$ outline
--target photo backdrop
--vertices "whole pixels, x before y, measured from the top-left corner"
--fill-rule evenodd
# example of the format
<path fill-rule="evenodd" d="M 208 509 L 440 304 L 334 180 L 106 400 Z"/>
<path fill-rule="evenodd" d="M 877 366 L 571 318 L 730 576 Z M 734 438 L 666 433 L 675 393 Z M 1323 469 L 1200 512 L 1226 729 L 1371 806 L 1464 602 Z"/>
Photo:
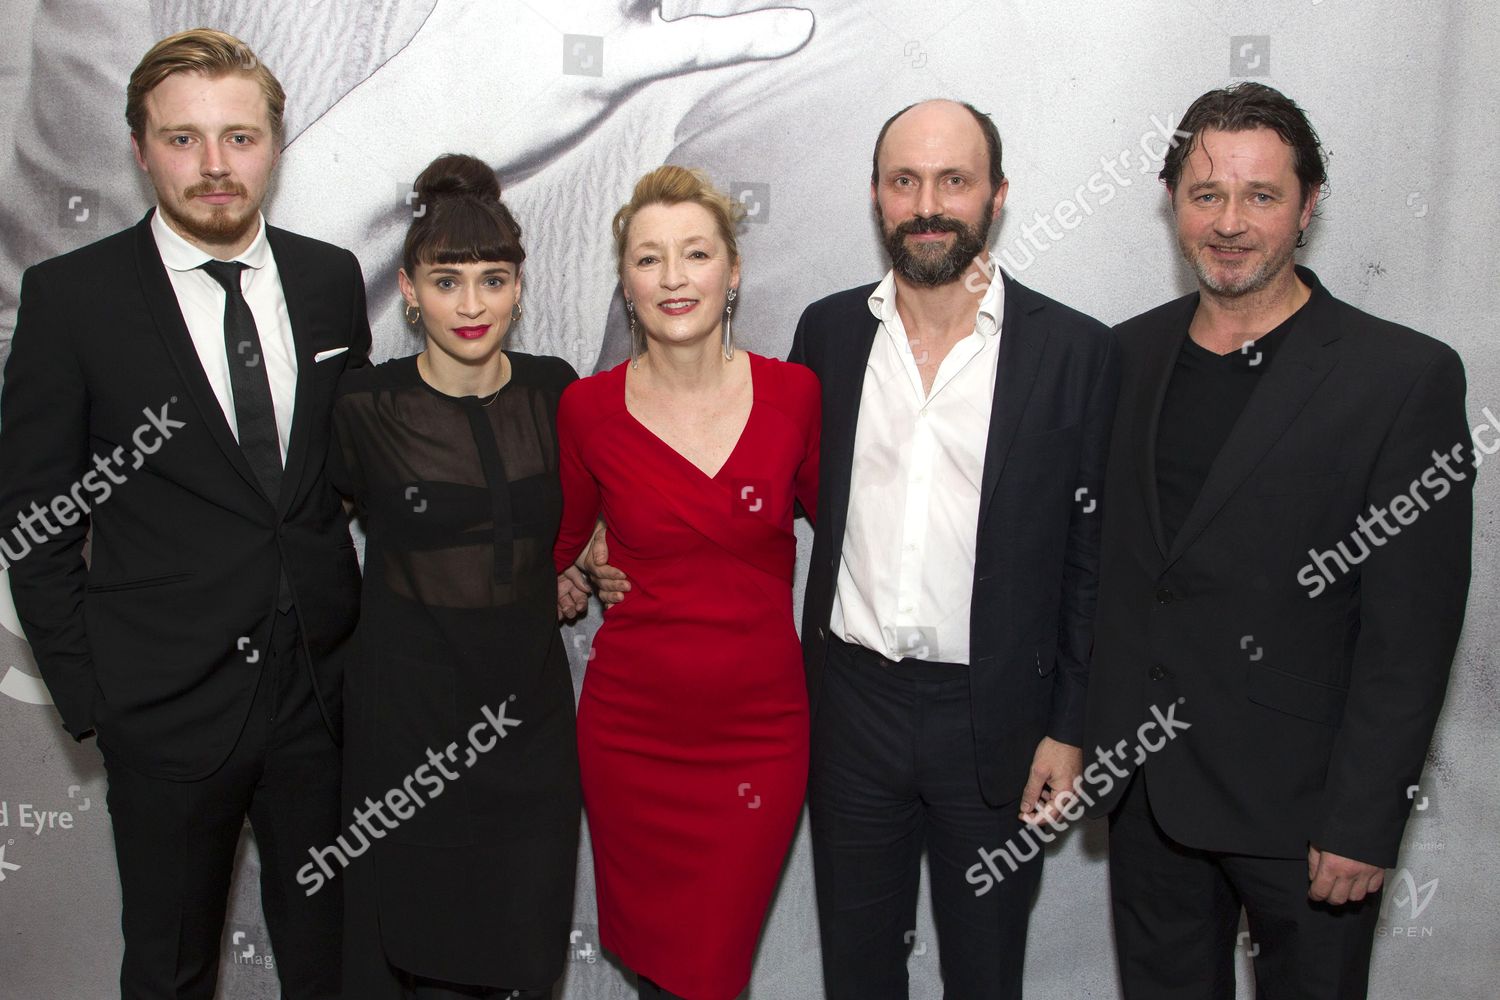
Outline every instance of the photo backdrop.
<path fill-rule="evenodd" d="M 1500 286 L 1492 233 L 1500 205 L 1492 175 L 1500 129 L 1492 55 L 1500 46 L 1500 15 L 1487 4 L 1328 0 L 1154 0 L 1128 5 L 1032 0 L 806 0 L 802 9 L 731 0 L 360 0 L 0 0 L 0 360 L 8 353 L 23 268 L 134 223 L 152 203 L 148 182 L 132 163 L 123 112 L 127 74 L 157 37 L 192 26 L 216 26 L 248 40 L 287 87 L 287 145 L 265 214 L 273 224 L 353 248 L 365 268 L 377 360 L 413 353 L 421 345 L 398 316 L 395 274 L 412 179 L 439 152 L 472 152 L 494 163 L 525 233 L 524 314 L 510 347 L 564 357 L 583 374 L 617 364 L 627 350 L 607 224 L 639 175 L 664 161 L 701 167 L 745 205 L 743 290 L 734 328 L 743 347 L 783 356 L 802 307 L 829 292 L 879 278 L 885 269 L 869 207 L 870 146 L 883 119 L 913 100 L 941 96 L 970 100 L 1000 124 L 1011 188 L 992 246 L 1017 279 L 1112 324 L 1191 289 L 1156 172 L 1177 120 L 1198 93 L 1242 78 L 1280 87 L 1308 110 L 1329 152 L 1331 185 L 1302 257 L 1337 297 L 1450 342 L 1467 363 L 1471 424 L 1500 423 L 1500 351 L 1493 342 Z M 1496 663 L 1496 471 L 1479 470 L 1474 569 L 1467 627 L 1400 861 L 1385 892 L 1370 995 L 1391 1000 L 1492 998 L 1500 972 L 1495 808 L 1500 796 L 1500 670 Z M 76 746 L 61 730 L 0 579 L 0 993 L 12 997 L 87 998 L 113 995 L 121 951 L 118 894 L 100 759 L 92 741 Z M 1084 822 L 1050 847 L 1027 954 L 1028 995 L 1044 999 L 1119 997 L 1109 930 L 1104 826 Z M 822 996 L 807 824 L 802 824 L 765 929 L 750 996 L 791 1000 Z M 259 914 L 254 843 L 245 837 L 223 940 L 222 997 L 276 997 L 275 957 Z M 634 996 L 626 976 L 598 949 L 590 853 L 584 839 L 564 995 L 570 1000 Z M 938 950 L 924 887 L 909 957 L 913 998 L 941 997 Z M 599 612 L 565 633 L 579 684 Z M 1250 997 L 1248 941 L 1240 951 L 1241 997 Z M 803 566 L 810 536 L 799 526 Z"/>

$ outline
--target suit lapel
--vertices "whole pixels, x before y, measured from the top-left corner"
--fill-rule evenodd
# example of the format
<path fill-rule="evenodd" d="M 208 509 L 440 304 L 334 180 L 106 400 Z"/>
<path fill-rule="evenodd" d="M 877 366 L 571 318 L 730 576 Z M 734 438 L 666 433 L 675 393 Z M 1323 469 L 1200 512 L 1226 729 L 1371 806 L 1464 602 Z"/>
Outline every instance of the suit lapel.
<path fill-rule="evenodd" d="M 313 351 L 310 342 L 310 318 L 307 311 L 310 295 L 305 291 L 306 269 L 297 266 L 292 249 L 280 230 L 267 226 L 267 238 L 277 266 L 292 332 L 297 373 L 292 422 L 282 482 L 281 493 L 277 503 L 278 513 L 284 513 L 291 500 L 297 493 L 308 446 L 307 441 L 310 430 L 311 380 L 314 368 Z"/>
<path fill-rule="evenodd" d="M 166 268 L 161 259 L 150 224 L 154 208 L 136 227 L 137 266 L 144 294 L 153 322 L 167 349 L 191 398 L 211 436 L 235 470 L 258 495 L 261 491 L 258 482 L 229 426 L 220 403 L 209 382 L 184 320 Z"/>
<path fill-rule="evenodd" d="M 859 412 L 868 361 L 880 321 L 869 311 L 865 299 L 860 298 L 851 322 L 832 327 L 841 334 L 830 347 L 834 354 L 824 372 L 823 455 L 829 464 L 820 471 L 820 490 L 831 490 L 828 511 L 831 521 L 832 550 L 836 559 L 842 554 L 842 542 L 850 496 L 853 457 Z"/>
<path fill-rule="evenodd" d="M 1268 371 L 1263 375 L 1210 468 L 1198 496 L 1176 536 L 1167 557 L 1168 564 L 1176 562 L 1295 419 L 1336 362 L 1336 352 L 1327 348 L 1341 337 L 1337 322 L 1323 310 L 1324 301 L 1313 301 L 1306 307 L 1314 311 L 1296 329 L 1289 330 Z"/>
<path fill-rule="evenodd" d="M 1010 448 L 1035 383 L 1048 334 L 1047 326 L 1038 315 L 1046 304 L 1028 289 L 1001 272 L 1005 290 L 1005 299 L 998 352 L 994 397 L 984 459 L 979 509 L 981 523 L 1000 478 Z"/>
<path fill-rule="evenodd" d="M 1157 475 L 1157 442 L 1160 418 L 1166 394 L 1187 327 L 1196 308 L 1198 299 L 1195 293 L 1185 297 L 1158 328 L 1149 332 L 1150 342 L 1143 365 L 1134 426 L 1144 427 L 1144 435 L 1136 454 L 1138 475 L 1155 544 L 1164 559 L 1168 550 L 1161 512 Z"/>

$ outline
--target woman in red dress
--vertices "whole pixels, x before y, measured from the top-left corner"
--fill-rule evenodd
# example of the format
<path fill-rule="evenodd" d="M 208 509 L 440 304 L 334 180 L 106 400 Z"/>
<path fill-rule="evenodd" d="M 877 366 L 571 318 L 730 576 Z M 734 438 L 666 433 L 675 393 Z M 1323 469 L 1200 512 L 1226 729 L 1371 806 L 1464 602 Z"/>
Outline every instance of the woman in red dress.
<path fill-rule="evenodd" d="M 554 557 L 560 572 L 575 562 L 601 516 L 609 528 L 609 561 L 631 579 L 630 597 L 610 610 L 593 643 L 578 710 L 578 742 L 583 793 L 593 845 L 601 943 L 639 975 L 641 997 L 731 1000 L 745 988 L 763 919 L 803 806 L 808 763 L 808 708 L 799 642 L 793 625 L 794 501 L 815 511 L 821 390 L 807 368 L 733 349 L 730 320 L 740 278 L 734 226 L 738 207 L 699 172 L 666 165 L 643 178 L 614 222 L 621 282 L 633 329 L 633 360 L 567 387 L 559 405 L 559 448 L 565 507 Z"/>

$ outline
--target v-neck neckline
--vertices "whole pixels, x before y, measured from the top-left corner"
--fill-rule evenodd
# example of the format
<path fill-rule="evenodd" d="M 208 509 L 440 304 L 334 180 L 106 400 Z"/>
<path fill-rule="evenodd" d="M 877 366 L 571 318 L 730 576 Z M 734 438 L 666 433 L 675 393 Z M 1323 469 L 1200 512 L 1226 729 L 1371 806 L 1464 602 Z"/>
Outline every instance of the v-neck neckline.
<path fill-rule="evenodd" d="M 622 370 L 620 401 L 626 416 L 646 435 L 683 464 L 692 469 L 709 482 L 716 482 L 735 457 L 747 435 L 750 424 L 754 418 L 757 386 L 756 371 L 759 356 L 746 351 L 749 368 L 751 396 L 751 407 L 731 449 L 717 470 L 712 475 L 692 461 L 654 432 L 630 411 L 628 404 L 628 370 Z"/>

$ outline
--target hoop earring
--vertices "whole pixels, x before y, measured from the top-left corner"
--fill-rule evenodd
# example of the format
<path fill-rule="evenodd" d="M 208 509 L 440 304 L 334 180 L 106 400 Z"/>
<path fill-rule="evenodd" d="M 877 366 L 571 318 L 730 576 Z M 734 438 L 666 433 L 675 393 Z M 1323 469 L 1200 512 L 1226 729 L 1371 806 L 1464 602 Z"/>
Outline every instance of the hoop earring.
<path fill-rule="evenodd" d="M 519 300 L 513 305 L 511 317 L 512 323 L 518 322 L 521 318 L 522 314 L 521 306 Z"/>
<path fill-rule="evenodd" d="M 421 312 L 419 307 L 413 304 L 408 303 L 405 307 L 404 312 L 404 316 L 407 323 L 412 326 L 416 326 L 421 321 Z"/>
<path fill-rule="evenodd" d="M 640 355 L 644 353 L 645 348 L 643 343 L 644 339 L 637 330 L 636 317 L 633 301 L 626 299 L 625 303 L 629 317 L 630 324 L 629 329 L 632 356 L 631 365 L 632 370 L 638 370 Z"/>
<path fill-rule="evenodd" d="M 728 292 L 726 301 L 725 314 L 723 325 L 722 342 L 723 356 L 725 361 L 733 360 L 734 348 L 732 330 L 732 320 L 733 304 L 737 296 L 737 289 L 732 287 Z"/>

